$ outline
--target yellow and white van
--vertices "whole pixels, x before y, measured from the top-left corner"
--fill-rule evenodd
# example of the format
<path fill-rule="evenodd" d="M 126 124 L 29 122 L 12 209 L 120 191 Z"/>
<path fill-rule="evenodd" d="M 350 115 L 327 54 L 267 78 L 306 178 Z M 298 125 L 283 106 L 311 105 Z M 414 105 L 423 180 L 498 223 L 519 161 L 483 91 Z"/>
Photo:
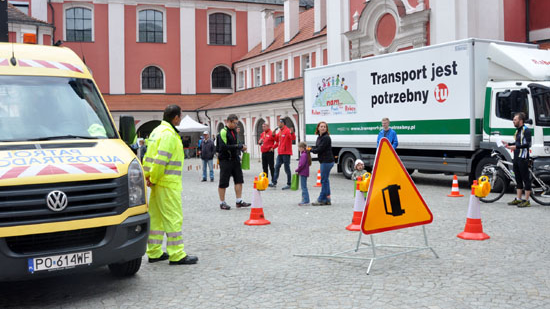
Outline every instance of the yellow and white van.
<path fill-rule="evenodd" d="M 139 270 L 142 257 L 145 252 L 149 225 L 142 168 L 128 144 L 135 134 L 131 117 L 122 123 L 131 123 L 131 128 L 121 128 L 121 134 L 128 136 L 123 142 L 89 70 L 76 54 L 67 48 L 21 44 L 0 43 L 0 281 L 15 280 L 81 271 L 95 267 L 108 265 L 113 274 L 120 276 L 133 275 Z"/>

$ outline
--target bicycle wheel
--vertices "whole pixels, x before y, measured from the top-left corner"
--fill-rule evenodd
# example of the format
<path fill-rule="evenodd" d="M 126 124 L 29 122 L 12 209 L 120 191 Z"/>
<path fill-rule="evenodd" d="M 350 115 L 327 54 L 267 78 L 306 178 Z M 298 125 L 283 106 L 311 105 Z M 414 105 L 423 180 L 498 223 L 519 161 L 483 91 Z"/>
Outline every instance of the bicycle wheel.
<path fill-rule="evenodd" d="M 535 177 L 531 181 L 532 190 L 531 192 L 531 196 L 538 204 L 546 206 L 550 206 L 550 172 L 548 171 L 535 172 Z"/>
<path fill-rule="evenodd" d="M 480 198 L 480 202 L 481 201 L 485 203 L 491 203 L 496 201 L 500 199 L 504 195 L 506 188 L 506 183 L 503 177 L 497 174 L 493 178 L 493 175 L 484 175 L 488 177 L 489 177 L 489 181 L 491 185 L 491 190 L 489 194 L 485 197 Z"/>

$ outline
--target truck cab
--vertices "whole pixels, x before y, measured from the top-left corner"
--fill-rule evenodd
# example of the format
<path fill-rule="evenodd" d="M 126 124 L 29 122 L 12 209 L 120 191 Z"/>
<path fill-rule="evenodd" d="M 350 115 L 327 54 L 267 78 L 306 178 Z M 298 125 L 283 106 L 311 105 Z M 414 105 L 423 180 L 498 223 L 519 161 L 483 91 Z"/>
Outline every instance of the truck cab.
<path fill-rule="evenodd" d="M 501 142 L 506 143 L 514 141 L 514 135 L 516 131 L 512 122 L 515 113 L 524 112 L 528 118 L 526 124 L 532 131 L 532 142 L 529 155 L 534 158 L 535 168 L 550 167 L 550 109 L 550 59 L 545 58 L 546 52 L 535 49 L 524 49 L 520 51 L 517 47 L 498 45 L 491 42 L 487 51 L 487 57 L 489 61 L 485 108 L 483 120 L 483 137 L 482 148 L 495 148 Z M 497 147 L 502 154 L 511 161 L 513 153 Z M 478 171 L 484 166 L 478 166 Z"/>
<path fill-rule="evenodd" d="M 83 271 L 96 267 L 107 265 L 116 276 L 134 275 L 140 268 L 141 258 L 145 252 L 149 228 L 145 184 L 141 165 L 126 143 L 122 141 L 109 112 L 89 70 L 76 54 L 67 48 L 21 44 L 1 43 L 0 48 L 0 281 L 19 280 Z"/>

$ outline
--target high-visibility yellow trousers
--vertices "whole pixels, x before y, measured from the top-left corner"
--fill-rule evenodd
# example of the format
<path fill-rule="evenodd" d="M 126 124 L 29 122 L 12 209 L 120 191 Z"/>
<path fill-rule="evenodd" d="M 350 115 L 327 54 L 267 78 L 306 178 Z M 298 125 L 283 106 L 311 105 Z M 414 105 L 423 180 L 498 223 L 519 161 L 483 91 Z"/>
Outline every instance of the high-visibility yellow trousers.
<path fill-rule="evenodd" d="M 166 248 L 170 261 L 179 261 L 187 255 L 184 250 L 184 246 L 182 234 L 182 225 L 183 219 L 182 208 L 181 191 L 172 189 L 157 185 L 154 185 L 151 190 L 149 202 L 149 210 L 151 226 L 147 247 L 147 254 L 149 258 L 158 258 L 163 254 L 162 245 L 164 234 L 167 234 L 167 244 Z"/>

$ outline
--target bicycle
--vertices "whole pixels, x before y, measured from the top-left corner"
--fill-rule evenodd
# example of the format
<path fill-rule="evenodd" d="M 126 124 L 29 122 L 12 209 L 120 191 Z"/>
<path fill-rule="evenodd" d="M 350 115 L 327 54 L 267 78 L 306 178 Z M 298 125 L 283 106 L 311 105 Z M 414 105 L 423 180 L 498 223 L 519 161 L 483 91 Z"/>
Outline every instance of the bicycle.
<path fill-rule="evenodd" d="M 488 196 L 479 199 L 483 202 L 490 203 L 500 200 L 508 187 L 509 181 L 516 187 L 516 182 L 514 173 L 512 169 L 513 163 L 505 160 L 501 154 L 494 150 L 492 150 L 491 157 L 497 158 L 497 164 L 485 166 L 482 171 L 481 175 L 487 176 L 491 185 L 491 191 Z M 529 171 L 531 182 L 531 196 L 535 202 L 541 205 L 550 206 L 550 170 L 542 169 L 532 170 L 532 159 L 529 159 Z"/>

